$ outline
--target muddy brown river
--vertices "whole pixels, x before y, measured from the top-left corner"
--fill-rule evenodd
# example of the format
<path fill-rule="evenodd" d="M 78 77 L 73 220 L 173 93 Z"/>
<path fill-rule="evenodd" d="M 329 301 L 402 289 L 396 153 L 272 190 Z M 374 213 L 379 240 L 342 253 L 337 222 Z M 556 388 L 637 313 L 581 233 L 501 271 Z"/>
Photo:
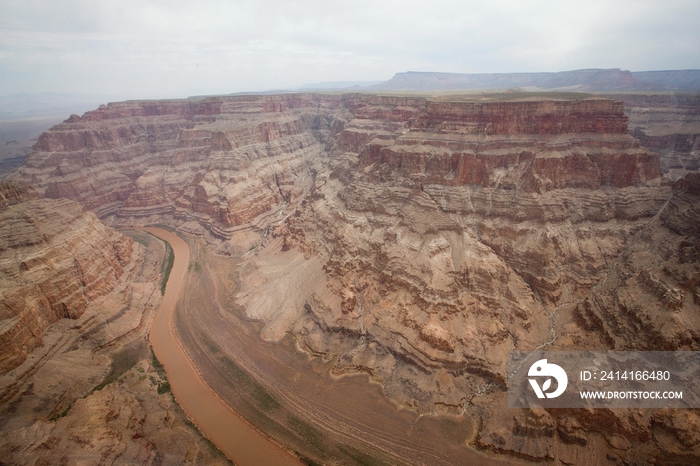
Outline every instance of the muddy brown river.
<path fill-rule="evenodd" d="M 218 397 L 202 378 L 184 350 L 175 332 L 173 324 L 173 314 L 183 286 L 190 258 L 190 249 L 187 243 L 175 234 L 159 228 L 149 227 L 144 230 L 168 242 L 172 247 L 174 254 L 174 262 L 162 303 L 154 320 L 150 335 L 150 339 L 156 356 L 165 368 L 174 396 L 190 418 L 211 441 L 230 459 L 238 466 L 279 465 L 293 465 L 297 466 L 301 464 L 293 455 L 282 448 L 243 419 Z"/>
<path fill-rule="evenodd" d="M 238 286 L 235 281 L 241 263 L 207 252 L 207 244 L 193 240 L 189 244 L 172 232 L 152 227 L 145 230 L 169 242 L 175 254 L 175 260 L 161 308 L 156 317 L 150 334 L 155 353 L 165 368 L 175 397 L 189 417 L 221 451 L 238 465 L 334 464 L 455 466 L 465 464 L 500 465 L 520 463 L 512 458 L 497 457 L 473 450 L 468 444 L 476 432 L 469 416 L 421 416 L 409 409 L 400 408 L 388 399 L 379 385 L 370 382 L 366 375 L 332 376 L 333 359 L 313 358 L 297 350 L 292 334 L 275 343 L 261 340 L 259 333 L 261 323 L 249 320 L 235 302 Z"/>

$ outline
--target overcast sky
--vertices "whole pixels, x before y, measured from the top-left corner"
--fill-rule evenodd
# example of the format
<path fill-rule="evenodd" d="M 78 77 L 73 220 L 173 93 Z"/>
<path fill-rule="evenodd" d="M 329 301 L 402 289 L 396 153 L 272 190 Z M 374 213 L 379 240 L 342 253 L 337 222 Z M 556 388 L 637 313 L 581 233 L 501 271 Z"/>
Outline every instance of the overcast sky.
<path fill-rule="evenodd" d="M 385 80 L 402 71 L 487 72 L 559 71 L 586 68 L 620 68 L 634 71 L 700 68 L 700 1 L 696 0 L 516 0 L 512 1 L 380 0 L 221 1 L 135 0 L 0 0 L 0 96 L 21 92 L 70 92 L 145 98 L 182 97 L 194 95 L 295 88 L 307 83 L 328 81 Z"/>

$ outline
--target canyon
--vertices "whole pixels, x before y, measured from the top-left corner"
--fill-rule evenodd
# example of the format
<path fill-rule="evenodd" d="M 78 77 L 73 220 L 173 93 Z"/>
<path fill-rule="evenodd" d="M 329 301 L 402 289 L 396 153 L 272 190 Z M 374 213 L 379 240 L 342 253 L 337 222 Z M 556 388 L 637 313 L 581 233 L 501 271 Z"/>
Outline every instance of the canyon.
<path fill-rule="evenodd" d="M 699 149 L 700 125 L 700 98 L 697 94 L 687 93 L 677 93 L 660 95 L 634 95 L 612 94 L 608 97 L 622 99 L 625 104 L 625 112 L 630 117 L 629 131 L 634 137 L 640 140 L 643 146 L 659 154 L 661 162 L 662 170 L 674 179 L 682 178 L 686 173 L 700 171 L 700 153 Z"/>
<path fill-rule="evenodd" d="M 329 93 L 235 96 L 113 103 L 68 119 L 41 134 L 24 166 L 13 172 L 0 192 L 3 327 L 0 363 L 10 386 L 47 337 L 68 318 L 81 321 L 100 300 L 135 299 L 114 308 L 136 323 L 156 306 L 159 273 L 156 240 L 136 242 L 114 230 L 161 224 L 178 231 L 193 248 L 188 289 L 176 314 L 176 330 L 210 386 L 247 418 L 306 460 L 319 463 L 381 461 L 391 464 L 460 464 L 466 457 L 489 461 L 547 461 L 556 464 L 681 464 L 696 461 L 700 453 L 698 410 L 518 410 L 506 408 L 506 367 L 510 351 L 555 350 L 698 350 L 700 346 L 700 179 L 697 146 L 697 95 L 537 93 L 395 95 Z M 399 414 L 387 414 L 382 423 L 405 427 L 433 419 L 462 433 L 438 451 L 401 446 L 384 434 L 362 435 L 356 406 L 342 406 L 331 392 L 352 384 L 376 386 Z M 247 345 L 297 368 L 297 381 L 264 373 L 274 363 L 237 347 L 221 331 L 233 322 L 255 337 Z M 307 372 L 323 372 L 329 392 L 313 398 L 293 393 Z M 253 405 L 235 406 L 234 377 L 248 381 Z M 102 326 L 80 342 L 98 347 L 117 337 Z M 41 421 L 43 427 L 69 421 L 86 405 L 78 400 L 61 421 Z M 141 341 L 151 318 L 126 340 Z M 155 371 L 145 357 L 132 370 Z M 385 406 L 368 394 L 373 406 Z"/>
<path fill-rule="evenodd" d="M 0 307 L 2 313 L 0 340 L 0 447 L 4 464 L 98 464 L 109 459 L 142 464 L 182 464 L 185 458 L 207 464 L 227 464 L 221 453 L 212 453 L 207 443 L 188 423 L 186 416 L 168 395 L 162 393 L 163 377 L 148 352 L 145 339 L 160 297 L 160 267 L 164 250 L 158 257 L 158 242 L 137 236 L 139 242 L 108 227 L 82 206 L 70 200 L 42 198 L 32 187 L 0 183 Z"/>
<path fill-rule="evenodd" d="M 91 213 L 73 201 L 43 199 L 30 187 L 18 187 L 4 183 L 0 185 L 1 233 L 0 260 L 3 279 L 2 294 L 2 317 L 4 324 L 2 334 L 2 357 L 0 371 L 5 372 L 16 367 L 25 361 L 27 353 L 42 343 L 41 336 L 48 326 L 63 318 L 80 319 L 91 301 L 112 291 L 132 259 L 133 241 L 118 234 L 104 225 Z"/>

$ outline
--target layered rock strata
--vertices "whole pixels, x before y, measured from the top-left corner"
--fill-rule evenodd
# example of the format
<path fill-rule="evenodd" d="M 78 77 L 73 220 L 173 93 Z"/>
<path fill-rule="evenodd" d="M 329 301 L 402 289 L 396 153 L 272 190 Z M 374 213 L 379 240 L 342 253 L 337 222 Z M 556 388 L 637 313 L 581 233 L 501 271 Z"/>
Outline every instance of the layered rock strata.
<path fill-rule="evenodd" d="M 106 227 L 91 213 L 75 202 L 63 199 L 43 199 L 31 188 L 2 183 L 0 188 L 0 317 L 2 324 L 0 332 L 0 373 L 4 373 L 23 362 L 28 352 L 42 343 L 42 334 L 48 326 L 62 318 L 78 318 L 83 314 L 89 302 L 108 293 L 115 287 L 131 259 L 133 241 Z"/>
<path fill-rule="evenodd" d="M 662 170 L 675 180 L 690 172 L 700 171 L 700 93 L 675 93 L 673 94 L 626 94 L 610 96 L 624 100 L 625 112 L 630 118 L 629 131 L 635 138 L 639 139 L 644 147 L 659 154 Z"/>
<path fill-rule="evenodd" d="M 55 259 L 64 251 L 57 240 L 64 240 L 63 245 L 78 245 L 73 251 L 74 260 L 81 262 L 88 256 L 95 267 L 111 272 L 110 259 L 115 259 L 117 253 L 108 251 L 123 241 L 132 252 L 110 292 L 90 300 L 81 315 L 60 319 L 42 330 L 48 318 L 39 317 L 39 325 L 29 323 L 34 338 L 42 343 L 34 348 L 20 365 L 0 375 L 0 452 L 3 464 L 103 464 L 113 462 L 128 464 L 231 464 L 228 460 L 205 440 L 168 392 L 164 369 L 154 361 L 147 345 L 150 323 L 161 296 L 161 266 L 164 248 L 155 238 L 131 231 L 138 241 L 133 243 L 113 230 L 107 235 L 98 234 L 107 227 L 82 228 L 79 220 L 60 225 L 51 222 L 69 218 L 70 209 L 51 200 L 39 199 L 34 190 L 4 186 L 2 200 L 13 198 L 26 214 L 42 221 L 42 232 L 77 227 L 72 238 L 70 230 L 54 237 L 48 236 L 44 249 L 59 253 L 48 255 Z M 71 268 L 45 267 L 39 285 L 25 290 L 27 296 L 51 301 L 53 296 L 43 296 L 35 291 L 53 277 L 56 283 L 82 283 L 82 276 L 71 277 Z M 93 213 L 86 213 L 75 203 L 62 200 L 92 222 L 96 221 Z M 66 213 L 49 215 L 41 209 L 58 208 Z M 5 305 L 3 291 L 7 281 L 0 284 L 0 301 Z M 25 247 L 14 249 L 15 257 L 27 251 Z M 100 254 L 112 256 L 106 262 Z M 40 209 L 32 207 L 31 202 L 39 204 Z M 29 343 L 22 350 L 31 350 Z M 44 291 L 57 292 L 53 287 Z"/>
<path fill-rule="evenodd" d="M 385 98 L 359 104 L 328 152 L 333 155 L 306 198 L 282 224 L 245 275 L 243 301 L 252 316 L 269 322 L 262 335 L 274 339 L 291 326 L 300 348 L 317 357 L 335 359 L 335 374 L 363 372 L 382 384 L 388 396 L 419 413 L 466 412 L 482 420 L 477 446 L 538 461 L 556 459 L 575 464 L 612 458 L 650 461 L 666 456 L 681 460 L 698 456 L 697 444 L 683 440 L 693 429 L 695 414 L 689 414 L 689 424 L 671 421 L 674 439 L 653 448 L 653 425 L 668 425 L 675 415 L 667 413 L 601 411 L 592 413 L 512 412 L 506 409 L 505 368 L 508 351 L 540 349 L 698 349 L 695 292 L 694 235 L 700 220 L 691 177 L 673 186 L 662 178 L 658 158 L 628 134 L 620 103 L 593 100 L 573 103 L 434 103 L 424 106 L 415 99 Z M 274 290 L 284 290 L 284 299 L 271 297 Z M 659 306 L 672 315 L 658 319 Z M 293 271 L 303 271 L 301 280 L 295 280 Z M 635 269 L 620 273 L 622 265 Z"/>
<path fill-rule="evenodd" d="M 185 231 L 232 239 L 216 247 L 243 259 L 238 298 L 249 317 L 263 321 L 262 338 L 278 340 L 291 331 L 300 349 L 334 363 L 333 374 L 365 373 L 381 384 L 389 397 L 417 413 L 466 413 L 480 420 L 478 447 L 539 461 L 557 459 L 575 464 L 612 455 L 622 461 L 651 461 L 663 455 L 698 455 L 691 435 L 694 413 L 685 425 L 667 413 L 611 412 L 582 413 L 525 411 L 514 414 L 505 409 L 506 364 L 509 351 L 543 349 L 697 349 L 695 244 L 698 214 L 694 206 L 695 178 L 688 177 L 674 185 L 663 177 L 658 154 L 645 149 L 630 133 L 621 102 L 599 98 L 441 101 L 421 98 L 365 95 L 304 95 L 227 97 L 191 101 L 114 103 L 49 130 L 16 179 L 32 183 L 49 196 L 68 196 L 86 203 L 97 212 L 128 224 L 163 220 Z M 658 424 L 673 437 L 657 435 Z"/>
<path fill-rule="evenodd" d="M 64 197 L 79 201 L 102 217 L 113 215 L 123 218 L 175 218 L 201 224 L 219 237 L 228 237 L 246 223 L 256 223 L 284 205 L 297 200 L 311 180 L 307 175 L 313 159 L 321 153 L 323 147 L 319 140 L 330 131 L 330 112 L 342 111 L 342 99 L 308 95 L 296 96 L 218 98 L 195 101 L 131 102 L 111 104 L 80 116 L 75 115 L 41 135 L 25 167 L 12 179 L 31 184 L 48 198 Z"/>
<path fill-rule="evenodd" d="M 673 184 L 672 195 L 660 212 L 634 233 L 615 259 L 608 264 L 603 276 L 585 297 L 561 307 L 555 315 L 556 335 L 549 347 L 553 350 L 592 349 L 671 351 L 700 349 L 700 302 L 697 298 L 700 279 L 700 189 L 700 176 L 692 173 Z M 700 419 L 697 410 L 656 409 L 519 411 L 514 413 L 489 409 L 490 404 L 505 403 L 505 396 L 493 392 L 477 402 L 481 408 L 483 425 L 476 442 L 479 446 L 495 451 L 511 453 L 533 460 L 557 459 L 575 464 L 590 462 L 590 452 L 601 452 L 600 457 L 619 464 L 693 464 L 700 455 L 700 440 L 696 427 Z M 533 443 L 533 436 L 541 440 Z"/>
<path fill-rule="evenodd" d="M 294 329 L 306 348 L 315 354 L 330 355 L 345 347 L 338 371 L 363 370 L 382 380 L 390 394 L 421 411 L 462 410 L 469 396 L 485 384 L 503 386 L 507 354 L 514 349 L 530 350 L 547 343 L 554 336 L 549 314 L 563 303 L 584 297 L 627 242 L 631 234 L 659 211 L 671 192 L 660 180 L 658 158 L 628 134 L 621 103 L 606 100 L 473 103 L 446 103 L 389 97 L 357 102 L 354 114 L 330 149 L 329 173 L 319 174 L 311 193 L 274 234 L 282 239 L 281 251 L 299 250 L 323 265 L 324 278 L 299 287 L 307 296 L 302 313 L 297 299 L 289 301 L 296 309 L 251 295 L 243 299 L 255 315 L 267 320 L 292 313 L 298 316 Z M 423 379 L 410 374 L 417 368 L 430 376 L 407 392 L 406 381 Z M 263 263 L 292 262 L 292 251 L 284 261 L 272 253 L 262 253 Z M 250 275 L 251 285 L 271 278 L 259 270 Z M 271 324 L 268 337 L 279 338 Z"/>
<path fill-rule="evenodd" d="M 589 296 L 576 307 L 576 315 L 582 327 L 599 333 L 602 339 L 618 350 L 698 350 L 700 346 L 700 303 L 697 298 L 700 294 L 700 174 L 692 173 L 674 183 L 672 197 L 659 217 L 638 234 L 638 241 L 630 245 L 620 257 L 594 296 Z"/>

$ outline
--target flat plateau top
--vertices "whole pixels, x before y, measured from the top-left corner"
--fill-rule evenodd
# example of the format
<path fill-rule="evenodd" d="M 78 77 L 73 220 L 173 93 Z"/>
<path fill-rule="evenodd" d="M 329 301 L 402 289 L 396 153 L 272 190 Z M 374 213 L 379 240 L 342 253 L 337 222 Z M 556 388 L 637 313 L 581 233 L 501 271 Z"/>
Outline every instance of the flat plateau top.
<path fill-rule="evenodd" d="M 544 100 L 565 101 L 606 98 L 604 94 L 594 93 L 559 91 L 528 91 L 524 90 L 504 91 L 495 91 L 487 89 L 481 90 L 461 90 L 427 91 L 395 90 L 397 91 L 338 90 L 310 92 L 305 94 L 330 95 L 359 95 L 385 97 L 421 98 L 433 101 L 440 101 L 459 102 L 463 101 L 478 102 L 503 101 L 540 101 Z"/>
<path fill-rule="evenodd" d="M 545 100 L 556 101 L 567 101 L 591 99 L 600 99 L 600 96 L 588 93 L 572 92 L 502 92 L 498 93 L 460 94 L 452 94 L 448 93 L 440 94 L 436 94 L 430 97 L 430 100 L 439 101 L 463 102 L 461 101 L 480 102 L 505 101 L 541 101 Z"/>

